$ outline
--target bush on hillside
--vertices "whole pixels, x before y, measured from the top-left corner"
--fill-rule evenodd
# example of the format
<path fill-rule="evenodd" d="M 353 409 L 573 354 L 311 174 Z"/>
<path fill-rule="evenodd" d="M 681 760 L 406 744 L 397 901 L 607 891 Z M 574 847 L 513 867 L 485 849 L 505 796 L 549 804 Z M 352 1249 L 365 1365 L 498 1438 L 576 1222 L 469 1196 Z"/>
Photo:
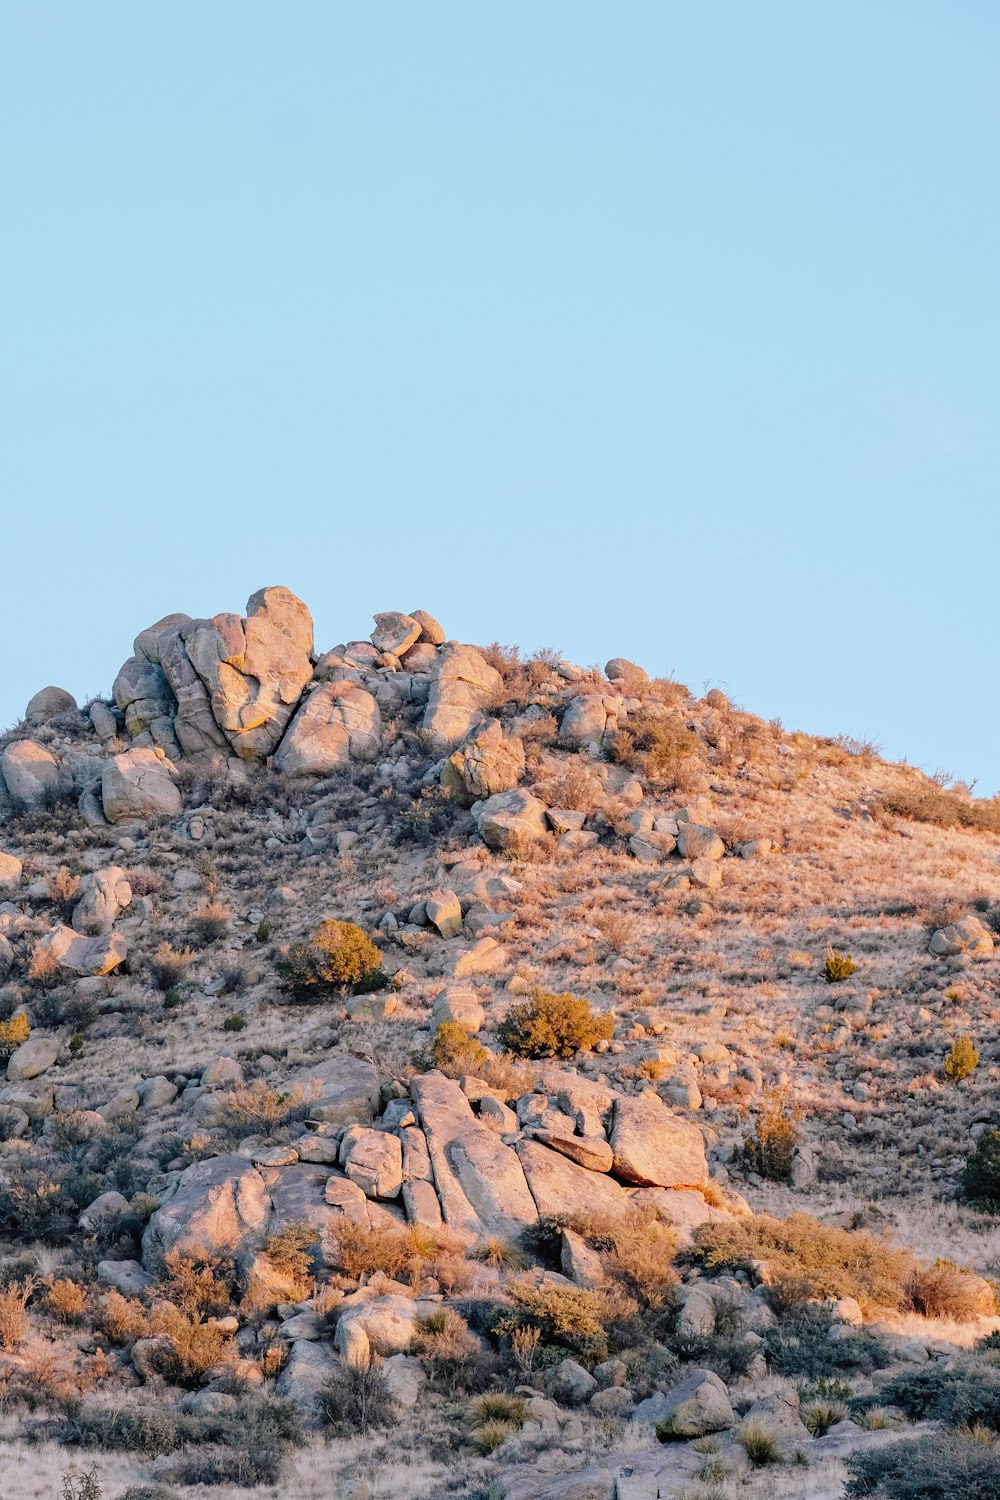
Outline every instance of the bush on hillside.
<path fill-rule="evenodd" d="M 787 1179 L 792 1158 L 799 1139 L 795 1110 L 787 1090 L 773 1090 L 765 1096 L 752 1133 L 744 1139 L 744 1155 L 750 1169 L 770 1180 L 783 1181 Z"/>
<path fill-rule="evenodd" d="M 445 1021 L 438 1024 L 431 1050 L 431 1065 L 449 1077 L 457 1078 L 467 1075 L 482 1076 L 489 1063 L 492 1054 L 457 1022 Z"/>
<path fill-rule="evenodd" d="M 599 1041 L 611 1039 L 614 1029 L 613 1015 L 596 1016 L 587 1001 L 569 992 L 554 994 L 536 987 L 530 1000 L 513 1007 L 498 1028 L 499 1039 L 504 1047 L 517 1056 L 534 1059 L 549 1057 L 570 1058 L 578 1051 L 593 1048 Z"/>
<path fill-rule="evenodd" d="M 963 1171 L 963 1189 L 969 1201 L 980 1206 L 993 1208 L 1000 1204 L 1000 1130 L 986 1130 L 980 1135 Z"/>
<path fill-rule="evenodd" d="M 381 988 L 385 983 L 380 950 L 356 924 L 326 919 L 310 940 L 292 946 L 276 966 L 285 990 L 300 999 L 320 999 L 329 992 L 360 994 Z"/>
<path fill-rule="evenodd" d="M 849 1479 L 844 1492 L 845 1500 L 995 1500 L 1000 1490 L 1000 1452 L 979 1442 L 971 1436 L 936 1433 L 913 1441 L 900 1441 L 884 1447 L 855 1453 L 847 1459 Z"/>
<path fill-rule="evenodd" d="M 953 1082 L 959 1082 L 972 1074 L 979 1063 L 979 1054 L 971 1037 L 966 1034 L 956 1038 L 944 1059 L 944 1069 L 946 1077 Z"/>

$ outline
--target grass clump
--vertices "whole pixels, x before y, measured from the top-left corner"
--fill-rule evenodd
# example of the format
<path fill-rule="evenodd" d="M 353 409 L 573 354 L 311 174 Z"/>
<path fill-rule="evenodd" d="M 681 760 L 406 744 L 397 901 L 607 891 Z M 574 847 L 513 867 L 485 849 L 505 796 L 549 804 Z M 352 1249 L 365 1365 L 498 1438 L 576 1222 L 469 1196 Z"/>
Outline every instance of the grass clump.
<path fill-rule="evenodd" d="M 746 1453 L 751 1464 L 755 1469 L 781 1463 L 780 1440 L 775 1432 L 760 1421 L 751 1420 L 744 1423 L 738 1431 L 738 1440 Z"/>
<path fill-rule="evenodd" d="M 286 992 L 299 999 L 320 999 L 328 993 L 366 993 L 383 987 L 382 958 L 379 949 L 355 923 L 325 920 L 308 942 L 293 945 L 276 966 Z"/>
<path fill-rule="evenodd" d="M 571 1058 L 577 1051 L 593 1048 L 599 1041 L 611 1039 L 614 1028 L 613 1015 L 596 1016 L 586 1000 L 569 992 L 557 994 L 536 988 L 528 1001 L 513 1007 L 498 1028 L 499 1039 L 504 1047 L 516 1056 L 534 1059 L 550 1057 Z"/>
<path fill-rule="evenodd" d="M 828 983 L 834 983 L 846 980 L 856 971 L 856 966 L 851 955 L 842 953 L 830 947 L 825 956 L 823 974 Z"/>

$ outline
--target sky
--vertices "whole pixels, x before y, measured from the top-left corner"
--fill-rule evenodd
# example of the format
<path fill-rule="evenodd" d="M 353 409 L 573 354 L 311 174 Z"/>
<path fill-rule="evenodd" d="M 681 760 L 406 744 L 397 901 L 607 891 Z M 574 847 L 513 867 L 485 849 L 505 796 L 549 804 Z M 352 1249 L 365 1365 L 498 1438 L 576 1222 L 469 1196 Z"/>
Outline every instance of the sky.
<path fill-rule="evenodd" d="M 698 691 L 720 685 L 742 706 L 794 729 L 878 740 L 886 754 L 1000 791 L 1000 709 L 995 689 L 1000 397 L 1000 9 L 993 0 L 632 0 L 625 6 L 587 0 L 212 1 L 0 0 L 0 726 L 19 720 L 31 693 L 52 682 L 84 698 L 108 690 L 138 631 L 168 612 L 240 611 L 254 589 L 282 582 L 310 603 L 321 648 L 368 635 L 375 610 L 427 608 L 456 639 L 552 647 L 586 665 L 623 654 Z"/>

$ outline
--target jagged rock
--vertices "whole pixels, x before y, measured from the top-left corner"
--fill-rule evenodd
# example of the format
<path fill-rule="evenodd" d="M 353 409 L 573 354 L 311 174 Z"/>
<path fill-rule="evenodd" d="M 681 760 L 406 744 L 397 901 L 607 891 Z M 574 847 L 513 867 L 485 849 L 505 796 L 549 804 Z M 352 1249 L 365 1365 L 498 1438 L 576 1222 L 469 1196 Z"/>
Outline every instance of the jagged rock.
<path fill-rule="evenodd" d="M 262 1176 L 247 1159 L 234 1153 L 223 1155 L 194 1164 L 182 1173 L 173 1196 L 151 1216 L 142 1239 L 142 1261 L 147 1270 L 155 1271 L 162 1265 L 165 1254 L 172 1249 L 199 1259 L 245 1255 L 249 1249 L 260 1247 L 272 1205 Z"/>
<path fill-rule="evenodd" d="M 561 1233 L 560 1263 L 563 1274 L 577 1285 L 592 1289 L 605 1285 L 607 1278 L 598 1253 L 590 1247 L 580 1235 L 571 1229 L 564 1228 Z"/>
<path fill-rule="evenodd" d="M 614 1158 L 611 1146 L 603 1136 L 581 1136 L 544 1128 L 535 1128 L 534 1138 L 547 1147 L 565 1156 L 582 1167 L 594 1172 L 606 1173 L 611 1171 Z"/>
<path fill-rule="evenodd" d="M 396 611 L 375 614 L 376 629 L 372 632 L 371 639 L 376 651 L 400 657 L 419 640 L 423 629 L 421 622 L 410 616 Z"/>
<path fill-rule="evenodd" d="M 53 928 L 40 941 L 41 951 L 52 955 L 60 967 L 82 976 L 101 976 L 109 973 L 126 959 L 128 951 L 126 941 L 121 934 L 113 932 L 91 937 L 74 932 L 71 928 L 60 924 Z"/>
<path fill-rule="evenodd" d="M 38 807 L 59 788 L 60 781 L 59 765 L 54 756 L 42 746 L 28 738 L 8 745 L 0 758 L 0 769 L 8 792 L 15 805 L 23 807 Z"/>
<path fill-rule="evenodd" d="M 79 898 L 73 912 L 72 925 L 79 932 L 86 934 L 109 933 L 121 912 L 132 903 L 132 889 L 125 871 L 115 864 L 83 876 L 79 889 Z"/>
<path fill-rule="evenodd" d="M 471 806 L 477 801 L 516 788 L 525 770 L 525 753 L 522 739 L 505 733 L 499 719 L 490 719 L 474 729 L 446 761 L 441 773 L 441 783 L 463 806 Z"/>
<path fill-rule="evenodd" d="M 30 727 L 35 727 L 60 714 L 77 711 L 78 705 L 72 694 L 61 688 L 54 686 L 49 686 L 42 689 L 31 698 L 25 710 L 25 721 Z"/>
<path fill-rule="evenodd" d="M 411 1088 L 425 1136 L 444 1219 L 450 1230 L 468 1243 L 487 1233 L 515 1237 L 538 1216 L 517 1154 L 475 1116 L 458 1083 L 436 1071 L 413 1078 Z"/>
<path fill-rule="evenodd" d="M 663 1413 L 656 1430 L 676 1438 L 694 1438 L 729 1429 L 736 1425 L 736 1420 L 725 1384 L 712 1370 L 693 1369 L 686 1378 L 667 1393 L 663 1407 Z"/>
<path fill-rule="evenodd" d="M 442 937 L 447 938 L 455 937 L 461 934 L 463 920 L 461 903 L 456 893 L 449 890 L 436 890 L 429 895 L 424 903 L 427 921 L 436 928 Z"/>
<path fill-rule="evenodd" d="M 978 959 L 988 958 L 992 955 L 994 948 L 993 938 L 978 918 L 970 914 L 947 926 L 934 932 L 930 942 L 930 952 L 936 956 L 955 956 L 962 954 Z"/>
<path fill-rule="evenodd" d="M 529 792 L 517 789 L 491 796 L 476 806 L 474 814 L 480 834 L 488 847 L 500 851 L 511 849 L 526 841 L 534 841 L 546 834 L 545 806 Z"/>
<path fill-rule="evenodd" d="M 6 897 L 16 892 L 20 886 L 23 868 L 22 861 L 13 855 L 0 850 L 0 897 Z"/>
<path fill-rule="evenodd" d="M 177 815 L 182 809 L 182 798 L 175 781 L 176 774 L 172 763 L 151 748 L 136 748 L 116 756 L 106 765 L 102 775 L 102 802 L 105 815 L 112 823 L 127 819 Z"/>
<path fill-rule="evenodd" d="M 639 1097 L 620 1097 L 615 1104 L 610 1141 L 614 1156 L 614 1172 L 626 1182 L 661 1187 L 697 1187 L 704 1183 L 708 1174 L 702 1135 L 697 1127 L 671 1114 L 655 1094 L 645 1093 Z"/>
<path fill-rule="evenodd" d="M 499 701 L 504 688 L 500 675 L 475 648 L 453 643 L 442 648 L 431 683 L 427 706 L 423 719 L 423 729 L 433 749 L 439 754 L 449 752 L 460 743 L 484 709 Z"/>
<path fill-rule="evenodd" d="M 358 1126 L 349 1127 L 342 1140 L 340 1151 L 340 1163 L 349 1178 L 370 1198 L 390 1200 L 398 1197 L 402 1184 L 402 1150 L 399 1138 L 395 1135 Z"/>
<path fill-rule="evenodd" d="M 126 728 L 133 739 L 156 726 L 160 735 L 173 738 L 172 721 L 176 712 L 176 700 L 161 665 L 140 656 L 132 656 L 120 669 L 112 688 L 112 697 L 118 709 L 124 713 Z"/>
<path fill-rule="evenodd" d="M 21 1082 L 33 1079 L 43 1074 L 56 1063 L 60 1050 L 58 1038 L 49 1036 L 33 1035 L 14 1051 L 10 1056 L 7 1063 L 7 1078 L 12 1082 Z"/>
<path fill-rule="evenodd" d="M 608 1176 L 594 1173 L 535 1141 L 523 1140 L 517 1143 L 516 1150 L 538 1214 L 542 1216 L 578 1213 L 585 1210 L 612 1212 L 620 1211 L 627 1205 L 628 1199 L 624 1189 Z"/>
<path fill-rule="evenodd" d="M 564 712 L 559 725 L 559 743 L 568 749 L 584 749 L 591 744 L 602 746 L 612 738 L 619 726 L 619 717 L 622 711 L 622 701 L 618 696 L 596 693 L 586 693 L 574 698 Z"/>
<path fill-rule="evenodd" d="M 215 719 L 210 694 L 188 655 L 184 633 L 195 626 L 195 621 L 183 616 L 172 628 L 165 629 L 158 639 L 159 662 L 176 701 L 173 731 L 182 752 L 189 756 L 229 755 L 230 745 Z"/>
<path fill-rule="evenodd" d="M 378 752 L 382 735 L 382 721 L 378 703 L 371 693 L 349 681 L 325 682 L 310 694 L 296 713 L 275 754 L 275 767 L 288 775 L 328 775 L 354 761 L 372 760 Z"/>

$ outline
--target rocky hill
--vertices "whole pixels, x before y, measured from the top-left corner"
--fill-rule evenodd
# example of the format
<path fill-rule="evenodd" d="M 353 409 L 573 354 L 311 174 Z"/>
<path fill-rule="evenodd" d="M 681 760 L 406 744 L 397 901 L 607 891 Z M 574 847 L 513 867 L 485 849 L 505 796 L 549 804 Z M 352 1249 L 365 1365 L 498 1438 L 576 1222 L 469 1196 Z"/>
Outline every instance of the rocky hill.
<path fill-rule="evenodd" d="M 941 1465 L 971 1499 L 1000 1491 L 996 1275 L 1000 1270 L 1000 1116 L 994 934 L 1000 927 L 1000 809 L 854 743 L 796 734 L 615 657 L 601 670 L 505 647 L 460 645 L 425 611 L 378 613 L 372 635 L 317 653 L 309 609 L 285 587 L 253 593 L 243 615 L 170 616 L 140 631 L 108 697 L 80 707 L 62 688 L 43 688 L 0 742 L 0 1374 L 8 1454 L 0 1494 L 163 1500 L 178 1496 L 464 1496 L 503 1500 L 801 1495 L 951 1496 L 950 1488 L 900 1488 Z"/>

